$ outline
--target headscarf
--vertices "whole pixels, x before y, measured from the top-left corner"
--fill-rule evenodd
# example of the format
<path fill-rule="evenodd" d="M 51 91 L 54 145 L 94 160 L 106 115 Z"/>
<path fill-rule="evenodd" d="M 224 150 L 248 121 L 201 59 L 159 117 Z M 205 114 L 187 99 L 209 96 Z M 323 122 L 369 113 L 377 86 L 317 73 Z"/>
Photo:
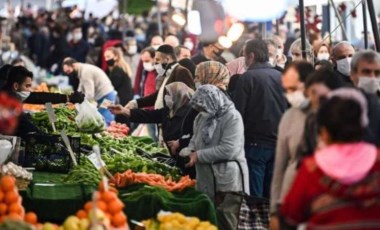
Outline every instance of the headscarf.
<path fill-rule="evenodd" d="M 240 75 L 246 72 L 245 59 L 245 57 L 240 57 L 238 58 L 233 60 L 227 63 L 226 65 L 229 71 L 231 77 L 232 76 L 237 74 L 241 74 Z"/>
<path fill-rule="evenodd" d="M 171 105 L 166 104 L 169 107 L 170 111 L 170 117 L 174 117 L 174 116 L 178 111 L 180 108 L 189 103 L 194 93 L 194 91 L 185 84 L 181 82 L 176 82 L 169 84 L 165 87 L 166 91 L 165 100 L 167 104 L 167 100 L 171 100 Z"/>
<path fill-rule="evenodd" d="M 208 115 L 205 125 L 202 128 L 201 135 L 203 142 L 206 144 L 210 143 L 217 126 L 220 118 L 228 111 L 234 107 L 233 102 L 217 87 L 213 85 L 204 85 L 198 88 L 190 102 L 194 109 L 206 111 Z"/>
<path fill-rule="evenodd" d="M 198 82 L 203 85 L 208 84 L 214 85 L 225 91 L 226 90 L 229 83 L 229 79 L 230 77 L 229 72 L 226 66 L 219 62 L 213 61 L 205 61 L 207 62 L 199 63 L 197 67 L 195 73 L 195 82 Z"/>

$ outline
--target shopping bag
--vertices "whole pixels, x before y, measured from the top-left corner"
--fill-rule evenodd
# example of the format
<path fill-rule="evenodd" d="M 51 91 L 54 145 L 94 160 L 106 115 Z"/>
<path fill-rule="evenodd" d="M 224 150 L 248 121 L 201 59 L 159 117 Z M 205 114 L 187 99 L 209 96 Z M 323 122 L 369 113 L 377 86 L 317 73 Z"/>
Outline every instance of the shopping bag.
<path fill-rule="evenodd" d="M 91 104 L 88 100 L 83 100 L 85 101 L 78 106 L 77 105 L 78 114 L 75 119 L 77 126 L 81 131 L 89 133 L 96 133 L 101 132 L 103 131 L 105 126 L 105 122 L 103 117 L 98 111 L 95 105 Z"/>
<path fill-rule="evenodd" d="M 149 136 L 149 134 L 148 129 L 146 124 L 139 124 L 137 128 L 136 128 L 134 132 L 133 130 L 132 136 L 139 137 L 145 137 Z"/>

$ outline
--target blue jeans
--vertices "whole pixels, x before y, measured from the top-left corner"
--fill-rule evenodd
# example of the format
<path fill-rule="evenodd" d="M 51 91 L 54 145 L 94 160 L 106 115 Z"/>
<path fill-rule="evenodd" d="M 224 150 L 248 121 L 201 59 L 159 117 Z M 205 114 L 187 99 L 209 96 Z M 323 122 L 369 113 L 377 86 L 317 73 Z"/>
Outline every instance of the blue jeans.
<path fill-rule="evenodd" d="M 103 116 L 108 127 L 112 120 L 113 122 L 115 118 L 115 117 L 108 109 L 104 108 L 98 108 L 99 113 Z M 114 104 L 116 102 L 117 94 L 115 91 L 112 91 L 112 92 L 106 95 L 97 101 L 98 105 L 102 105 L 100 104 L 106 99 L 110 101 Z"/>
<path fill-rule="evenodd" d="M 248 165 L 249 173 L 250 191 L 250 195 L 253 196 L 269 198 L 271 181 L 273 172 L 274 163 L 275 149 L 274 148 L 262 147 L 255 144 L 250 144 L 245 146 L 245 152 Z"/>

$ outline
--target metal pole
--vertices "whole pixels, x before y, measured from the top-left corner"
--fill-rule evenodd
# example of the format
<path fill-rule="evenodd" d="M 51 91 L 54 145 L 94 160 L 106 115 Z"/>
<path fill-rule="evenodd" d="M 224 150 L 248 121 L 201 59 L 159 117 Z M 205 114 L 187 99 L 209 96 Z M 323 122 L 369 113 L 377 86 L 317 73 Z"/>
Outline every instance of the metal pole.
<path fill-rule="evenodd" d="M 300 21 L 301 39 L 302 53 L 302 57 L 305 61 L 307 57 L 306 44 L 306 35 L 305 20 L 304 3 L 304 1 L 303 0 L 299 0 L 299 5 L 300 17 Z"/>
<path fill-rule="evenodd" d="M 379 52 L 380 50 L 380 39 L 379 30 L 377 22 L 376 15 L 374 7 L 373 0 L 369 0 L 367 1 L 368 9 L 372 26 L 373 33 L 375 42 L 376 50 L 377 51 Z"/>
<path fill-rule="evenodd" d="M 329 1 L 335 12 L 335 15 L 338 20 L 339 23 L 342 29 L 343 35 L 343 40 L 346 40 L 347 42 L 348 38 L 347 34 L 345 28 L 345 27 L 338 11 L 333 0 L 329 0 Z"/>
<path fill-rule="evenodd" d="M 366 0 L 362 0 L 363 19 L 363 25 L 364 41 L 364 45 L 365 49 L 368 49 L 368 35 L 367 18 L 367 13 L 366 4 Z"/>
<path fill-rule="evenodd" d="M 160 36 L 163 36 L 163 31 L 161 17 L 161 13 L 159 5 L 159 1 L 157 0 L 156 1 L 157 12 L 158 22 L 158 28 Z"/>
<path fill-rule="evenodd" d="M 329 40 L 329 44 L 332 45 L 332 41 L 331 28 L 331 14 L 330 10 L 331 8 L 330 1 L 328 1 L 327 4 L 327 19 L 325 20 L 328 20 L 327 27 L 328 25 Z"/>

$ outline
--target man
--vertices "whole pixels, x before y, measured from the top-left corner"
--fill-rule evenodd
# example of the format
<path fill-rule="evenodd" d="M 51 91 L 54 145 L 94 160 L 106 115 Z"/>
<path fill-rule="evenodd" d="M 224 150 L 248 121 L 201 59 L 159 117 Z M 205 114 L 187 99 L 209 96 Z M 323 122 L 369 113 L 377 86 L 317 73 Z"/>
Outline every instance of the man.
<path fill-rule="evenodd" d="M 177 63 L 174 48 L 169 45 L 162 45 L 157 49 L 154 60 L 156 61 L 154 67 L 158 75 L 158 78 L 156 82 L 158 90 L 154 93 L 148 96 L 135 100 L 131 101 L 125 106 L 130 109 L 147 107 L 154 106 L 155 109 L 160 109 L 164 107 L 165 86 L 171 83 L 176 82 L 182 82 L 194 89 L 194 82 L 191 74 L 188 70 Z"/>
<path fill-rule="evenodd" d="M 301 39 L 298 39 L 294 41 L 290 47 L 290 50 L 292 61 L 299 61 L 303 60 L 302 51 L 302 44 Z M 311 50 L 312 48 L 309 42 L 306 41 L 306 61 L 310 62 L 311 64 L 313 58 Z"/>
<path fill-rule="evenodd" d="M 70 36 L 71 34 L 71 38 L 69 41 L 68 47 L 66 51 L 66 56 L 68 56 L 72 57 L 80 62 L 86 62 L 86 57 L 89 51 L 90 47 L 88 43 L 83 39 L 82 28 L 79 26 L 77 26 L 72 29 Z"/>
<path fill-rule="evenodd" d="M 213 42 L 209 43 L 201 43 L 200 45 L 202 48 L 199 53 L 191 58 L 191 59 L 195 65 L 199 65 L 197 64 L 207 61 L 218 61 L 224 64 L 226 64 L 226 60 L 222 57 L 221 56 L 224 51 L 224 48 L 217 42 Z"/>
<path fill-rule="evenodd" d="M 366 93 L 379 95 L 380 91 L 380 55 L 374 51 L 368 50 L 364 51 L 360 51 L 353 56 L 351 64 L 351 79 L 354 85 L 364 90 Z"/>
<path fill-rule="evenodd" d="M 156 36 L 153 36 L 151 40 L 150 45 L 152 47 L 156 50 L 162 45 L 164 44 L 163 38 L 159 35 L 154 35 Z"/>
<path fill-rule="evenodd" d="M 245 149 L 250 173 L 250 189 L 251 195 L 261 197 L 269 197 L 271 179 L 272 175 L 277 134 L 277 129 L 282 115 L 287 108 L 287 102 L 285 98 L 281 84 L 281 73 L 273 68 L 268 62 L 269 60 L 268 47 L 264 41 L 258 39 L 249 40 L 245 45 L 244 54 L 246 62 L 246 66 L 249 66 L 247 72 L 243 74 L 238 83 L 234 98 L 235 106 L 241 114 L 243 118 L 245 126 L 245 141 L 246 145 Z"/>
<path fill-rule="evenodd" d="M 130 65 L 132 73 L 130 77 L 132 82 L 132 86 L 134 84 L 137 68 L 139 64 L 140 60 L 140 55 L 138 52 L 138 48 L 136 39 L 133 37 L 129 37 L 125 39 L 123 43 L 124 53 L 124 58 L 126 62 Z"/>
<path fill-rule="evenodd" d="M 185 58 L 191 58 L 191 51 L 186 47 L 182 45 L 178 45 L 180 46 L 175 47 L 175 52 L 177 60 L 179 61 Z"/>
<path fill-rule="evenodd" d="M 168 35 L 165 39 L 164 44 L 166 44 L 172 46 L 174 48 L 180 45 L 179 39 L 176 36 L 172 35 Z"/>
<path fill-rule="evenodd" d="M 108 100 L 112 103 L 115 103 L 117 94 L 114 89 L 110 80 L 106 74 L 101 69 L 96 66 L 88 64 L 81 63 L 72 58 L 69 57 L 64 59 L 63 64 L 63 70 L 69 77 L 74 78 L 78 78 L 79 82 L 78 91 L 84 93 L 86 99 L 92 101 L 96 101 L 100 105 L 104 100 Z M 114 120 L 114 116 L 108 109 L 104 108 L 98 108 L 98 110 L 102 115 L 104 117 L 107 124 Z"/>
<path fill-rule="evenodd" d="M 352 57 L 355 53 L 354 47 L 348 42 L 346 41 L 342 41 L 334 46 L 332 50 L 332 54 L 331 59 L 333 62 L 335 66 L 334 70 L 338 75 L 342 77 L 342 78 L 346 83 L 350 84 L 354 83 L 351 80 L 350 75 L 349 77 L 351 70 L 351 61 Z"/>
<path fill-rule="evenodd" d="M 283 68 L 277 65 L 278 59 L 278 50 L 277 45 L 275 41 L 271 39 L 266 39 L 265 41 L 267 45 L 268 49 L 269 59 L 269 63 L 277 70 L 282 73 L 284 70 Z"/>

